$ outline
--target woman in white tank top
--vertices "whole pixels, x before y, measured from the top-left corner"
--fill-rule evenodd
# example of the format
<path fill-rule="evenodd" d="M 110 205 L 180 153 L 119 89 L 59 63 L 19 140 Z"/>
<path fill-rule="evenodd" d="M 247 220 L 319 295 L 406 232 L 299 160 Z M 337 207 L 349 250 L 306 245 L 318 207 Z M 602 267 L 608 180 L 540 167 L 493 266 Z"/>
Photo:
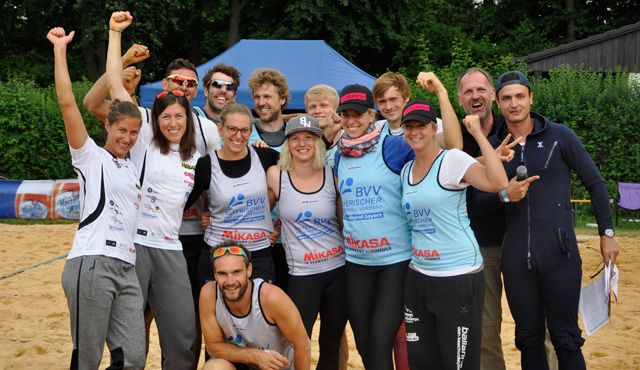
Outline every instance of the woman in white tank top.
<path fill-rule="evenodd" d="M 287 292 L 299 310 L 309 337 L 318 314 L 322 317 L 319 341 L 320 356 L 316 369 L 338 369 L 340 340 L 347 320 L 344 274 L 345 257 L 341 221 L 341 206 L 331 170 L 324 165 L 325 149 L 318 120 L 305 114 L 288 121 L 285 133 L 285 142 L 282 149 L 278 166 L 269 168 L 267 178 L 270 196 L 278 201 L 282 226 L 282 238 L 289 270 L 289 280 Z"/>

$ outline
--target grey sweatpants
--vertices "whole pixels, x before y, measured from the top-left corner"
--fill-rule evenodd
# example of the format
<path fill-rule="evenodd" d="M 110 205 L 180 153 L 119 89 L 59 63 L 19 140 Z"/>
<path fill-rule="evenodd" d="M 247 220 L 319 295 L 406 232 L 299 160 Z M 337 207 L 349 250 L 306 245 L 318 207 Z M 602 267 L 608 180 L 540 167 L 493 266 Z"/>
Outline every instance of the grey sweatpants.
<path fill-rule="evenodd" d="M 143 311 L 143 300 L 134 265 L 115 258 L 98 255 L 77 257 L 67 260 L 62 275 L 62 284 L 68 303 L 70 315 L 72 337 L 74 346 L 70 369 L 98 369 L 101 362 L 105 341 L 111 353 L 111 369 L 143 369 L 145 364 L 145 337 Z"/>
<path fill-rule="evenodd" d="M 196 325 L 194 305 L 192 296 L 191 285 L 188 274 L 186 261 L 182 251 L 166 250 L 136 244 L 136 271 L 145 302 L 148 301 L 154 316 L 158 332 L 163 359 L 163 369 L 171 370 L 178 369 L 191 369 L 194 361 L 194 355 L 192 351 L 196 337 Z"/>

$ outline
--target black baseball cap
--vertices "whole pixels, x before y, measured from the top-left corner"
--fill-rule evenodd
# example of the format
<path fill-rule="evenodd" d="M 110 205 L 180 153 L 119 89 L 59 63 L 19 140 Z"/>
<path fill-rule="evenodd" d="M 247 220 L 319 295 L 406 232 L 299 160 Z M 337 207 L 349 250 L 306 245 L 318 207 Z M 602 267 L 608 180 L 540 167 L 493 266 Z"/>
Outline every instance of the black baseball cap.
<path fill-rule="evenodd" d="M 337 109 L 337 112 L 341 112 L 347 110 L 353 110 L 362 113 L 366 112 L 369 109 L 374 109 L 374 103 L 371 91 L 363 85 L 354 84 L 352 85 L 348 85 L 343 88 L 340 95 L 340 104 Z"/>
<path fill-rule="evenodd" d="M 437 113 L 434 107 L 425 101 L 421 100 L 412 100 L 407 103 L 403 109 L 402 116 L 402 122 L 403 124 L 409 121 L 415 120 L 416 121 L 427 124 L 433 122 L 435 123 L 437 119 Z"/>
<path fill-rule="evenodd" d="M 506 72 L 497 77 L 495 85 L 496 95 L 498 94 L 499 90 L 506 86 L 514 84 L 518 84 L 526 86 L 530 91 L 530 83 L 528 79 L 522 72 L 515 70 L 513 71 Z"/>

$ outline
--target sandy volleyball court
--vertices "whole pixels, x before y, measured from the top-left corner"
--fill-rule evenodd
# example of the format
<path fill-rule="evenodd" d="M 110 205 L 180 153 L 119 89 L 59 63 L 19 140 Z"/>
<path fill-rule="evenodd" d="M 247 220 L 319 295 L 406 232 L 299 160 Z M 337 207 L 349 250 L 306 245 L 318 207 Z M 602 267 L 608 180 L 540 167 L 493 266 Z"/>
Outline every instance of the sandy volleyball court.
<path fill-rule="evenodd" d="M 42 261 L 54 260 L 29 270 L 0 280 L 0 369 L 64 369 L 68 367 L 72 350 L 66 301 L 60 283 L 60 278 L 65 258 L 55 259 L 68 251 L 77 225 L 14 225 L 0 224 L 0 277 Z M 613 306 L 613 322 L 602 329 L 592 337 L 588 337 L 584 349 L 588 369 L 640 369 L 640 238 L 620 236 L 618 238 L 623 253 L 619 265 L 621 271 L 620 290 L 620 303 Z M 579 235 L 583 264 L 583 283 L 589 280 L 588 276 L 596 267 L 600 259 L 598 237 L 594 235 Z M 519 369 L 519 353 L 513 345 L 513 335 L 514 325 L 503 299 L 504 318 L 502 338 L 508 369 Z M 146 369 L 160 369 L 158 337 L 154 333 Z M 364 369 L 350 336 L 350 369 Z M 317 346 L 314 339 L 313 363 L 317 360 Z M 106 355 L 103 368 L 108 367 Z"/>

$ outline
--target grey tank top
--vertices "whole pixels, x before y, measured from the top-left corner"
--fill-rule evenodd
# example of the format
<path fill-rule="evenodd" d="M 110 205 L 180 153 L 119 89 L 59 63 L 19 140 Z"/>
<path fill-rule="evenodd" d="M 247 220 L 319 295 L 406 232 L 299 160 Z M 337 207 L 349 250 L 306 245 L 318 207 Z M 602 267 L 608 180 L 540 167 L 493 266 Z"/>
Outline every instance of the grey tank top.
<path fill-rule="evenodd" d="M 251 168 L 244 176 L 237 178 L 229 178 L 223 174 L 216 153 L 211 153 L 211 179 L 209 193 L 211 220 L 205 232 L 205 240 L 208 245 L 214 246 L 225 240 L 232 240 L 240 242 L 247 247 L 250 251 L 254 251 L 270 247 L 269 234 L 273 232 L 273 225 L 270 208 L 265 173 L 258 156 L 254 149 L 248 146 L 251 157 Z"/>
<path fill-rule="evenodd" d="M 251 295 L 252 295 L 250 311 L 246 316 L 240 317 L 233 315 L 228 309 L 222 295 L 220 288 L 216 285 L 217 296 L 216 305 L 216 315 L 217 321 L 221 328 L 227 342 L 245 348 L 255 348 L 263 350 L 270 350 L 278 352 L 289 360 L 290 367 L 282 368 L 285 370 L 290 370 L 294 369 L 294 350 L 291 344 L 275 324 L 268 322 L 262 310 L 262 306 L 260 302 L 260 291 L 264 282 L 262 279 L 257 278 L 253 280 Z"/>
<path fill-rule="evenodd" d="M 280 196 L 279 203 L 280 217 L 282 224 L 282 238 L 290 274 L 300 276 L 316 274 L 329 271 L 345 265 L 345 256 L 342 231 L 339 226 L 336 211 L 336 191 L 331 170 L 327 165 L 324 169 L 324 180 L 322 186 L 317 192 L 307 193 L 297 190 L 291 181 L 289 172 L 283 170 L 280 176 Z"/>

